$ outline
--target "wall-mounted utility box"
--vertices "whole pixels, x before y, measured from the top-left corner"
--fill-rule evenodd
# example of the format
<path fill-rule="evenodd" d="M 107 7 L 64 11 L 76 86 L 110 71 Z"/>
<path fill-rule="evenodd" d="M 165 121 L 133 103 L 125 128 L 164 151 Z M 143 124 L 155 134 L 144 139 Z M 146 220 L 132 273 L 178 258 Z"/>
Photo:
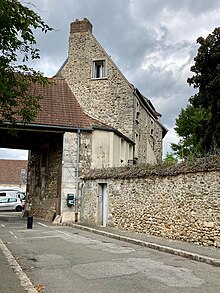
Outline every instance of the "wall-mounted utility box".
<path fill-rule="evenodd" d="M 72 207 L 70 206 L 74 206 L 74 202 L 75 198 L 74 199 L 74 194 L 67 194 L 67 206 Z"/>

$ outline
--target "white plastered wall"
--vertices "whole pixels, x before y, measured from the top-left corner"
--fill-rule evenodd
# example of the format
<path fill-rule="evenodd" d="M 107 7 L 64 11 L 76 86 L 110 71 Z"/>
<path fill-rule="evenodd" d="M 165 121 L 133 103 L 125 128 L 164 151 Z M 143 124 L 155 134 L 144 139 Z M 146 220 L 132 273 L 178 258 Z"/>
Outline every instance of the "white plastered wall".
<path fill-rule="evenodd" d="M 127 165 L 129 160 L 133 159 L 133 152 L 129 152 L 129 146 L 132 147 L 128 142 L 112 132 L 108 131 L 94 130 L 92 136 L 92 168 L 115 167 Z M 122 156 L 122 140 L 123 142 L 123 146 L 124 150 Z"/>
<path fill-rule="evenodd" d="M 67 194 L 74 194 L 75 196 L 76 190 L 76 180 L 75 173 L 76 175 L 77 153 L 77 134 L 75 133 L 71 133 L 67 132 L 64 134 L 63 145 L 63 150 L 62 167 L 62 171 L 61 194 L 61 210 L 62 220 L 63 222 L 68 221 L 74 221 L 75 219 L 75 208 L 74 206 L 70 207 L 67 206 Z"/>

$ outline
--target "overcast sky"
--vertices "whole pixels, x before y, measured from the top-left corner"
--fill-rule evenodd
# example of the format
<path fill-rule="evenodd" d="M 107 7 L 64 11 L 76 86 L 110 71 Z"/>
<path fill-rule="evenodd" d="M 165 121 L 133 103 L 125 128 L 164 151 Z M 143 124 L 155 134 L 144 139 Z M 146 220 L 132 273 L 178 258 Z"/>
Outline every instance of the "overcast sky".
<path fill-rule="evenodd" d="M 220 0 L 209 1 L 205 0 L 79 0 L 32 0 L 27 2 L 34 3 L 36 12 L 42 17 L 44 21 L 56 30 L 45 35 L 41 33 L 36 33 L 37 42 L 41 53 L 41 61 L 35 61 L 30 65 L 44 72 L 45 76 L 53 76 L 65 60 L 67 56 L 69 32 L 70 23 L 76 19 L 88 18 L 93 25 L 93 33 L 97 39 L 130 82 L 136 86 L 142 93 L 152 101 L 155 107 L 162 115 L 162 122 L 169 130 L 164 142 L 164 154 L 171 152 L 169 144 L 178 140 L 173 128 L 181 108 L 185 108 L 189 98 L 193 93 L 193 89 L 186 83 L 187 77 L 191 76 L 190 69 L 198 48 L 196 41 L 199 36 L 205 37 L 220 25 Z M 1 149 L 0 158 L 16 158 L 20 159 L 27 158 L 27 153 Z"/>

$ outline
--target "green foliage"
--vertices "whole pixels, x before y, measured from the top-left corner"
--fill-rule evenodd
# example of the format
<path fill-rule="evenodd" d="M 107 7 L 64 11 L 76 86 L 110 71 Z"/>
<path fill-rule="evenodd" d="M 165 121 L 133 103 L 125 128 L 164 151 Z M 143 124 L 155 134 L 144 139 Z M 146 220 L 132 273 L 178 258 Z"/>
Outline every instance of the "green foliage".
<path fill-rule="evenodd" d="M 192 105 L 188 105 L 186 109 L 182 109 L 179 116 L 176 120 L 176 125 L 174 129 L 178 134 L 182 138 L 178 144 L 171 144 L 173 151 L 177 155 L 182 159 L 186 158 L 193 155 L 198 156 L 204 155 L 206 153 L 206 149 L 203 144 L 203 140 L 201 140 L 201 136 L 203 135 L 204 129 L 209 123 L 211 117 L 210 108 L 206 109 L 201 107 L 196 108 Z"/>
<path fill-rule="evenodd" d="M 176 120 L 176 125 L 175 129 L 177 133 L 181 138 L 179 144 L 172 144 L 172 150 L 182 158 L 191 155 L 200 156 L 215 151 L 220 148 L 220 28 L 216 28 L 207 38 L 199 37 L 196 42 L 200 44 L 197 55 L 194 59 L 195 62 L 191 69 L 194 75 L 186 81 L 199 91 L 189 100 L 190 104 L 187 108 L 181 111 L 178 118 Z"/>
<path fill-rule="evenodd" d="M 47 78 L 43 77 L 42 73 L 36 71 L 27 65 L 28 61 L 40 58 L 39 49 L 36 48 L 36 41 L 32 30 L 40 29 L 43 33 L 52 30 L 36 13 L 27 7 L 23 6 L 18 0 L 1 0 L 0 3 L 0 116 L 0 122 L 6 121 L 14 123 L 18 120 L 18 121 L 26 123 L 32 121 L 40 107 L 39 104 L 40 96 L 32 94 L 30 94 L 29 88 L 31 83 L 47 83 Z"/>
<path fill-rule="evenodd" d="M 176 158 L 174 154 L 170 153 L 167 153 L 165 158 L 163 159 L 163 163 L 165 166 L 169 166 L 174 165 L 178 163 L 178 159 Z"/>

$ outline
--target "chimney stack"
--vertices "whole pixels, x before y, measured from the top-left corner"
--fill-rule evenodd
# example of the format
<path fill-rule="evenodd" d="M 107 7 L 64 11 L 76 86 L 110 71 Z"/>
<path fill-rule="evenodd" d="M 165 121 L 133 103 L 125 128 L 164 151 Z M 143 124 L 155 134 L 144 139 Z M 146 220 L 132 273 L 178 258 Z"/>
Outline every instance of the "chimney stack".
<path fill-rule="evenodd" d="M 92 27 L 93 27 L 89 20 L 86 18 L 84 18 L 84 19 L 80 21 L 81 20 L 76 19 L 75 21 L 70 24 L 70 33 L 86 32 L 90 31 L 92 34 Z"/>

